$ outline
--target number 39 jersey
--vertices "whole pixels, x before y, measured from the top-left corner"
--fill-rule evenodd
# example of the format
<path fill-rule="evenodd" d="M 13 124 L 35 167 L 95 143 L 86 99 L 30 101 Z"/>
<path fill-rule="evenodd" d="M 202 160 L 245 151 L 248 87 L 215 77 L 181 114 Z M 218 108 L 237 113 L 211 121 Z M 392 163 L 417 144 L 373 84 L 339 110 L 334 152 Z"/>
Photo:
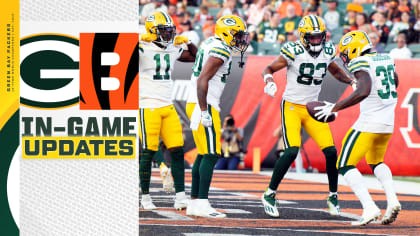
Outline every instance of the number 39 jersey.
<path fill-rule="evenodd" d="M 197 81 L 200 74 L 203 68 L 210 56 L 215 57 L 222 59 L 224 63 L 222 65 L 217 71 L 215 75 L 210 79 L 208 84 L 207 103 L 212 106 L 218 111 L 220 111 L 220 98 L 224 89 L 226 82 L 226 78 L 230 73 L 232 60 L 231 51 L 232 50 L 229 46 L 225 45 L 222 41 L 214 37 L 211 37 L 204 41 L 197 52 L 195 63 L 193 67 L 193 73 L 191 77 L 191 82 L 190 86 L 189 97 L 186 103 L 198 103 L 197 90 Z"/>
<path fill-rule="evenodd" d="M 170 44 L 165 48 L 161 48 L 153 43 L 140 42 L 139 47 L 139 54 L 140 58 L 139 63 L 139 108 L 157 108 L 167 106 L 172 104 L 171 96 L 173 84 L 172 77 L 172 73 L 175 62 L 180 56 L 182 54 L 183 48 Z"/>
<path fill-rule="evenodd" d="M 352 128 L 359 131 L 374 133 L 392 133 L 393 131 L 395 112 L 395 108 L 397 104 L 397 95 L 394 77 L 395 67 L 394 60 L 386 54 L 371 53 L 351 60 L 347 67 L 352 74 L 358 71 L 365 71 L 369 73 L 371 80 L 371 90 L 369 96 L 360 103 L 360 114 L 358 119 L 355 123 Z"/>
<path fill-rule="evenodd" d="M 318 100 L 318 96 L 320 92 L 323 79 L 327 73 L 327 69 L 329 65 L 336 57 L 336 51 L 335 46 L 331 43 L 327 42 L 317 58 L 313 58 L 299 41 L 286 43 L 281 49 L 281 55 L 286 59 L 288 64 L 287 69 L 287 82 L 285 90 L 283 94 L 283 99 L 289 102 L 297 104 L 306 105 L 308 102 Z"/>

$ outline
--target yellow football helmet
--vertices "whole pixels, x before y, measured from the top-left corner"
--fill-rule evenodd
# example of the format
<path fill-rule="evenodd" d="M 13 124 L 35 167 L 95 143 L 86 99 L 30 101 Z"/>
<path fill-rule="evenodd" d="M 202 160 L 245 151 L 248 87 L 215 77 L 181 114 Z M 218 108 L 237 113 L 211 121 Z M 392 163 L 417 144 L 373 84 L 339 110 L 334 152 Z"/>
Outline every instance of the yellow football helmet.
<path fill-rule="evenodd" d="M 247 27 L 244 21 L 240 17 L 233 15 L 227 15 L 218 19 L 216 23 L 215 30 L 215 36 L 220 39 L 229 46 L 230 46 L 237 50 L 241 52 L 245 52 L 248 46 L 250 41 L 249 37 L 249 33 L 247 31 Z"/>
<path fill-rule="evenodd" d="M 147 33 L 154 34 L 158 37 L 156 41 L 163 44 L 167 44 L 172 43 L 176 34 L 176 28 L 171 17 L 165 12 L 161 11 L 157 11 L 147 17 L 145 22 L 145 26 Z"/>
<path fill-rule="evenodd" d="M 308 49 L 309 51 L 317 53 L 321 51 L 325 45 L 326 39 L 326 27 L 324 23 L 321 18 L 315 15 L 308 15 L 303 17 L 298 26 L 299 38 L 304 47 Z"/>
<path fill-rule="evenodd" d="M 370 50 L 373 47 L 371 42 L 369 38 L 365 32 L 361 31 L 351 31 L 344 35 L 341 39 L 339 43 L 339 47 L 340 55 L 341 58 L 345 64 L 349 63 L 351 60 L 360 56 L 365 52 Z"/>

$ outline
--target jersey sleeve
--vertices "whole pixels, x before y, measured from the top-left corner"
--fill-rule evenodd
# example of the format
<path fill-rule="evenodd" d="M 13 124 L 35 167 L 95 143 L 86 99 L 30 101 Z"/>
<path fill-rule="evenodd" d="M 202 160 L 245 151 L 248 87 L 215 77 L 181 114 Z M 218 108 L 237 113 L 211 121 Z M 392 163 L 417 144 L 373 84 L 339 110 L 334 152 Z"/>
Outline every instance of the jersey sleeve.
<path fill-rule="evenodd" d="M 182 57 L 181 56 L 184 50 L 186 50 L 184 47 L 184 45 L 180 46 L 182 47 L 177 48 L 178 50 L 177 51 L 176 58 Z"/>
<path fill-rule="evenodd" d="M 348 65 L 348 71 L 349 69 L 350 73 L 354 73 L 361 70 L 369 72 L 370 68 L 370 66 L 368 60 L 364 57 L 359 57 L 359 58 L 352 59 Z"/>
<path fill-rule="evenodd" d="M 284 44 L 280 51 L 281 55 L 287 60 L 288 64 L 290 64 L 294 62 L 295 56 L 293 53 L 294 52 L 293 48 L 293 44 L 291 43 L 288 43 Z"/>
<path fill-rule="evenodd" d="M 334 44 L 330 42 L 327 42 L 325 45 L 324 50 L 326 55 L 330 56 L 330 61 L 336 60 L 335 59 L 337 55 L 337 51 L 336 48 Z"/>
<path fill-rule="evenodd" d="M 138 47 L 139 45 L 139 53 L 143 53 L 142 54 L 144 53 L 144 49 L 142 44 L 139 43 Z"/>
<path fill-rule="evenodd" d="M 223 60 L 223 62 L 227 62 L 231 56 L 231 54 L 230 50 L 229 50 L 224 47 L 218 46 L 214 46 L 216 47 L 212 47 L 209 51 L 209 56 L 211 56 L 219 58 Z"/>

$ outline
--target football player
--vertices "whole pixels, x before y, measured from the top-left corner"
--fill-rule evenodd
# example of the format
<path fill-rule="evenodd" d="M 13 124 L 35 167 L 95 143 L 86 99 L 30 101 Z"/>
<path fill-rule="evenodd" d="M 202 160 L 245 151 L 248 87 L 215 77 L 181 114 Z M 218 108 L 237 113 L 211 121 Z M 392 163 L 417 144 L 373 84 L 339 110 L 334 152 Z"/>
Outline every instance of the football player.
<path fill-rule="evenodd" d="M 140 154 L 140 181 L 142 193 L 141 206 L 145 209 L 156 209 L 149 194 L 149 190 L 151 173 L 151 161 L 154 154 L 158 150 L 160 137 L 170 152 L 171 158 L 171 170 L 174 181 L 174 185 L 176 194 L 174 206 L 175 209 L 182 209 L 187 207 L 187 199 L 185 195 L 184 182 L 184 159 L 183 140 L 181 124 L 177 113 L 171 99 L 172 85 L 171 75 L 174 67 L 175 61 L 194 62 L 197 49 L 186 37 L 180 36 L 175 36 L 176 29 L 170 16 L 166 12 L 157 11 L 151 15 L 146 19 L 145 26 L 147 33 L 141 35 L 139 46 L 140 54 L 139 70 L 140 80 L 139 84 L 140 130 L 140 137 L 142 144 L 142 150 Z M 183 50 L 186 46 L 187 50 Z"/>
<path fill-rule="evenodd" d="M 192 129 L 194 141 L 198 150 L 198 154 L 192 169 L 192 177 L 191 200 L 187 208 L 187 215 L 198 216 L 212 218 L 224 218 L 226 215 L 213 209 L 208 200 L 208 194 L 214 168 L 217 161 L 221 154 L 221 123 L 219 114 L 220 110 L 219 103 L 224 88 L 227 81 L 227 77 L 230 73 L 232 60 L 232 50 L 240 51 L 242 56 L 247 49 L 249 42 L 249 36 L 245 22 L 240 17 L 232 15 L 228 15 L 222 17 L 217 20 L 215 30 L 215 36 L 207 39 L 199 48 L 193 69 L 193 73 L 191 77 L 191 87 L 186 107 L 187 114 L 190 119 L 190 126 Z M 244 65 L 241 59 L 240 66 Z"/>
<path fill-rule="evenodd" d="M 301 138 L 300 134 L 302 125 L 306 131 L 314 140 L 321 149 L 325 156 L 326 160 L 326 167 L 329 183 L 329 187 L 330 193 L 327 202 L 329 209 L 330 215 L 340 215 L 340 209 L 337 196 L 337 184 L 338 174 L 335 164 L 337 160 L 337 153 L 328 124 L 316 120 L 311 117 L 307 111 L 305 105 L 309 102 L 317 100 L 321 89 L 322 82 L 328 70 L 334 77 L 343 82 L 351 84 L 353 80 L 333 61 L 336 56 L 336 51 L 335 46 L 331 43 L 326 41 L 326 29 L 325 25 L 320 17 L 313 15 L 309 15 L 302 18 L 298 27 L 300 41 L 286 43 L 281 49 L 281 55 L 263 70 L 262 75 L 266 84 L 264 92 L 273 97 L 278 89 L 273 79 L 273 73 L 287 67 L 287 82 L 282 101 L 281 108 L 283 135 L 285 146 L 284 154 L 276 161 L 271 180 L 269 185 L 262 197 L 265 213 L 273 217 L 279 217 L 279 213 L 276 206 L 275 196 L 277 188 L 290 166 L 297 157 L 301 143 Z"/>
<path fill-rule="evenodd" d="M 361 202 L 363 209 L 363 213 L 360 221 L 352 222 L 353 225 L 365 225 L 381 216 L 381 212 L 372 199 L 365 185 L 361 174 L 356 167 L 357 163 L 365 156 L 373 172 L 384 188 L 387 200 L 387 208 L 381 224 L 389 224 L 395 221 L 401 207 L 393 187 L 392 174 L 388 166 L 383 161 L 385 152 L 394 127 L 395 108 L 397 104 L 397 89 L 399 81 L 395 69 L 394 60 L 386 54 L 378 54 L 371 51 L 372 45 L 366 33 L 361 31 L 353 31 L 344 35 L 340 41 L 339 48 L 341 57 L 351 73 L 353 73 L 357 81 L 357 88 L 351 95 L 335 104 L 328 104 L 319 108 L 320 116 L 324 116 L 356 104 L 360 102 L 360 115 L 346 135 L 343 140 L 343 144 L 337 164 L 338 169 Z"/>

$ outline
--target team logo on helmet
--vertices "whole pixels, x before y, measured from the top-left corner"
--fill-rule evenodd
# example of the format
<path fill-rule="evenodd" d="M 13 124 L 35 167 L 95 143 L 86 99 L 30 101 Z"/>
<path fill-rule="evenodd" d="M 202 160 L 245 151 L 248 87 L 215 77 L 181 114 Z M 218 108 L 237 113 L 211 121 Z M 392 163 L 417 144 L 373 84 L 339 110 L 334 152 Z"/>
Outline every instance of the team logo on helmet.
<path fill-rule="evenodd" d="M 228 26 L 232 26 L 236 25 L 236 21 L 235 20 L 231 18 L 226 18 L 228 19 L 223 20 L 223 23 Z"/>
<path fill-rule="evenodd" d="M 154 15 L 150 15 L 147 19 L 146 21 L 151 22 L 153 22 L 155 20 L 155 16 Z"/>
<path fill-rule="evenodd" d="M 348 45 L 352 40 L 354 38 L 350 35 L 346 37 L 342 40 L 342 45 L 344 46 Z"/>
<path fill-rule="evenodd" d="M 302 19 L 299 24 L 298 26 L 300 27 L 304 27 L 305 23 L 305 21 L 306 20 Z"/>

